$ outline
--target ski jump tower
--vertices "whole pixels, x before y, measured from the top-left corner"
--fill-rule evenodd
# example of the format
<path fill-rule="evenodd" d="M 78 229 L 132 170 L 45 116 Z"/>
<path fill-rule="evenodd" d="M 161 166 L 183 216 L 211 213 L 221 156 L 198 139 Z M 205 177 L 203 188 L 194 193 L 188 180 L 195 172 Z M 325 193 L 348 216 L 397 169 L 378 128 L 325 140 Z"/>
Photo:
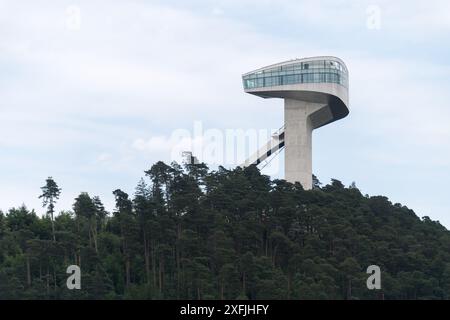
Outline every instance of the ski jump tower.
<path fill-rule="evenodd" d="M 271 65 L 242 75 L 245 92 L 264 98 L 284 98 L 284 113 L 285 125 L 273 135 L 271 140 L 242 164 L 242 168 L 254 164 L 258 165 L 285 147 L 285 179 L 290 182 L 300 182 L 305 189 L 312 189 L 312 131 L 323 126 L 347 116 L 349 112 L 348 105 L 348 71 L 343 61 L 338 58 L 329 56 L 298 59 Z"/>

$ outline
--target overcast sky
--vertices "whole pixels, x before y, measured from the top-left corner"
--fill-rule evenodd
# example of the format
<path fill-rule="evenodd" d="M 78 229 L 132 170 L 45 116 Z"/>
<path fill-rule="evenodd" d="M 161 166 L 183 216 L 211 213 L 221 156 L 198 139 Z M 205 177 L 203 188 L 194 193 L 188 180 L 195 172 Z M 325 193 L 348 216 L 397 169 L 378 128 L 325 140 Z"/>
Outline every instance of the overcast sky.
<path fill-rule="evenodd" d="M 191 132 L 199 122 L 205 130 L 267 130 L 279 128 L 283 123 L 283 102 L 277 99 L 265 100 L 243 93 L 241 75 L 254 69 L 289 59 L 319 55 L 336 55 L 346 61 L 350 74 L 350 116 L 315 131 L 313 137 L 314 172 L 324 184 L 335 178 L 347 185 L 354 181 L 364 194 L 388 196 L 392 202 L 407 205 L 420 216 L 427 215 L 450 228 L 450 199 L 448 185 L 450 181 L 450 2 L 445 0 L 413 1 L 278 0 L 166 1 L 85 1 L 16 1 L 0 1 L 0 207 L 3 211 L 23 203 L 41 213 L 40 188 L 51 175 L 63 189 L 57 210 L 70 209 L 74 199 L 82 190 L 100 196 L 110 211 L 113 205 L 113 190 L 120 188 L 131 194 L 140 177 L 157 160 L 171 161 L 173 149 L 172 134 L 181 130 Z M 278 178 L 282 172 L 281 157 L 264 170 Z"/>

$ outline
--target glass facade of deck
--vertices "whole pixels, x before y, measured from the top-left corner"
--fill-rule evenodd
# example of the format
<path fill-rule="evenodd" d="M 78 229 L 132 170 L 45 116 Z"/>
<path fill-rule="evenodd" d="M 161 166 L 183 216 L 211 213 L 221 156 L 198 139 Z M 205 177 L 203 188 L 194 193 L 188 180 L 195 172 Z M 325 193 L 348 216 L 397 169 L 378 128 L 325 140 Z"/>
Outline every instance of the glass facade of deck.
<path fill-rule="evenodd" d="M 269 67 L 243 76 L 243 81 L 244 89 L 249 89 L 279 86 L 294 84 L 309 83 L 335 83 L 348 88 L 348 73 L 346 67 L 340 61 L 322 59 L 321 60 L 299 61 L 294 61 L 290 63 L 274 67 Z"/>

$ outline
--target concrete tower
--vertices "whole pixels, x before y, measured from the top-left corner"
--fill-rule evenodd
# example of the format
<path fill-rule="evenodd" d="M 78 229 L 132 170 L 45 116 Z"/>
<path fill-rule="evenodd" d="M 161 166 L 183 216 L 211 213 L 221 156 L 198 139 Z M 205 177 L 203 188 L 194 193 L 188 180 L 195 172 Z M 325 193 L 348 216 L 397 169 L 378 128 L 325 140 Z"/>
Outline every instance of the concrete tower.
<path fill-rule="evenodd" d="M 343 61 L 335 57 L 324 56 L 292 60 L 272 65 L 247 73 L 243 75 L 243 83 L 245 92 L 265 98 L 284 98 L 284 111 L 285 125 L 276 133 L 269 142 L 248 159 L 242 166 L 261 163 L 279 150 L 285 147 L 285 179 L 290 182 L 300 182 L 305 189 L 312 189 L 312 131 L 318 128 L 347 116 L 349 112 L 348 105 L 348 71 Z"/>

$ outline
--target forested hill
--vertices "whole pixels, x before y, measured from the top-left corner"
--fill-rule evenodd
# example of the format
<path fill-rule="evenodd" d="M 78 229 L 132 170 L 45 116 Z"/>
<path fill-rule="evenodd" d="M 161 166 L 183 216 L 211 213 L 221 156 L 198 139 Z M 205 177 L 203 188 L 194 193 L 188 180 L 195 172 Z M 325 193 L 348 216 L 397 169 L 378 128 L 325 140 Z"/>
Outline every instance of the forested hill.
<path fill-rule="evenodd" d="M 158 162 L 147 171 L 133 194 L 129 195 L 119 189 L 115 190 L 116 208 L 111 214 L 106 212 L 99 198 L 82 192 L 76 199 L 70 211 L 54 212 L 54 205 L 62 191 L 50 177 L 42 189 L 42 196 L 47 212 L 42 218 L 22 206 L 0 214 L 0 299 L 40 299 L 326 299 L 450 299 L 450 233 L 444 227 L 428 218 L 421 219 L 410 209 L 380 196 L 366 197 L 354 185 L 348 188 L 335 179 L 328 185 L 308 191 L 282 180 L 271 181 L 254 167 L 245 169 L 209 171 L 205 165 L 171 166 Z M 81 290 L 68 290 L 66 268 L 73 264 L 81 266 Z M 370 264 L 381 267 L 381 290 L 367 290 L 367 268 Z"/>

